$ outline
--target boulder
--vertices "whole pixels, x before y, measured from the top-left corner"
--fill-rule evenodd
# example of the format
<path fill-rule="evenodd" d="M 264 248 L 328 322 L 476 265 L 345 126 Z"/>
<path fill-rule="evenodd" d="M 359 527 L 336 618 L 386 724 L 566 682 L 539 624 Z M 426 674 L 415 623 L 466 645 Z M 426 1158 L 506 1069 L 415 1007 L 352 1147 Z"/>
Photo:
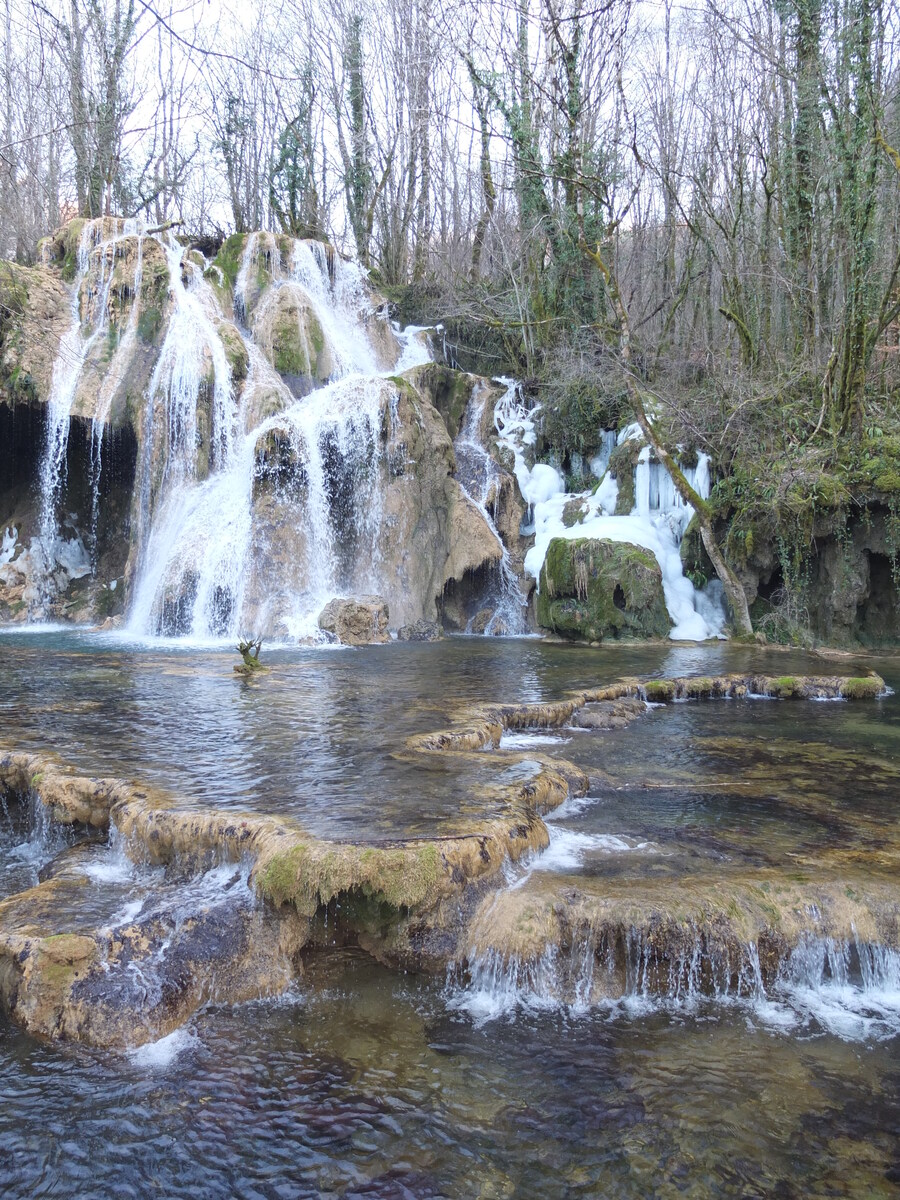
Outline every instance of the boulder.
<path fill-rule="evenodd" d="M 570 528 L 583 523 L 589 511 L 588 506 L 585 500 L 581 498 L 576 498 L 567 502 L 563 510 L 562 519 L 565 527 Z"/>
<path fill-rule="evenodd" d="M 663 592 L 661 569 L 650 551 L 629 543 L 618 543 L 603 539 L 573 539 L 554 538 L 550 543 L 540 577 L 537 611 L 538 625 L 572 639 L 590 641 L 624 637 L 638 638 L 666 636 L 671 626 Z"/>
<path fill-rule="evenodd" d="M 479 610 L 472 619 L 470 624 L 469 631 L 474 634 L 483 635 L 486 631 L 489 624 L 494 615 L 494 609 L 490 607 L 486 607 Z"/>
<path fill-rule="evenodd" d="M 640 699 L 623 698 L 615 700 L 587 703 L 576 713 L 572 720 L 572 725 L 584 729 L 610 730 L 623 728 L 646 712 L 646 704 Z"/>
<path fill-rule="evenodd" d="M 380 596 L 364 596 L 356 598 L 334 598 L 325 606 L 318 618 L 319 628 L 332 635 L 343 644 L 354 646 L 376 643 L 384 643 L 390 641 L 388 605 Z"/>
<path fill-rule="evenodd" d="M 434 641 L 440 639 L 443 635 L 441 627 L 437 622 L 427 620 L 423 618 L 412 623 L 402 626 L 397 633 L 398 641 Z"/>
<path fill-rule="evenodd" d="M 299 285 L 287 282 L 267 291 L 253 314 L 252 333 L 275 370 L 301 394 L 309 390 L 310 382 L 313 386 L 323 383 L 334 373 L 336 361 L 309 296 Z"/>

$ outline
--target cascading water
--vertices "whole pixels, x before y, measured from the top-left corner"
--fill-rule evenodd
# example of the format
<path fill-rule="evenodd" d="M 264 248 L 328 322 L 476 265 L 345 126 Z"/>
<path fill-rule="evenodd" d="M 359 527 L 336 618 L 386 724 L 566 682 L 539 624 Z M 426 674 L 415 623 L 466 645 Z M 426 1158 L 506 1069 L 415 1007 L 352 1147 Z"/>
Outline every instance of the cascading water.
<path fill-rule="evenodd" d="M 328 341 L 334 362 L 333 379 L 351 373 L 376 374 L 377 367 L 370 343 L 359 321 L 359 314 L 365 302 L 364 278 L 357 264 L 343 262 L 335 252 L 330 259 L 324 243 L 297 239 L 293 244 L 290 271 L 293 284 L 302 288 Z"/>
<path fill-rule="evenodd" d="M 253 234 L 246 243 L 235 287 L 235 315 L 241 322 L 250 369 L 235 413 L 215 323 L 220 319 L 209 286 L 197 276 L 187 290 L 180 283 L 180 257 L 173 243 L 169 249 L 176 308 L 151 385 L 151 396 L 165 406 L 169 442 L 159 499 L 151 511 L 147 495 L 144 535 L 128 624 L 133 633 L 204 638 L 233 637 L 245 628 L 266 629 L 291 638 L 319 637 L 315 618 L 333 595 L 377 590 L 381 514 L 383 425 L 397 399 L 394 385 L 376 373 L 375 358 L 360 317 L 363 298 L 361 273 L 316 242 L 293 241 L 285 277 L 277 244 L 270 235 Z M 282 289 L 294 290 L 324 333 L 332 371 L 331 381 L 298 401 L 272 366 L 250 330 L 262 331 Z M 240 431 L 229 440 L 222 437 L 205 479 L 196 472 L 192 450 L 197 441 L 196 408 L 202 385 L 204 347 L 208 347 L 214 364 L 219 429 Z M 272 280 L 261 298 L 254 301 L 253 280 L 262 255 Z M 149 489 L 153 432 L 149 415 L 145 441 L 144 489 Z M 268 531 L 277 525 L 291 549 L 290 558 L 273 550 Z"/>
<path fill-rule="evenodd" d="M 199 638 L 234 636 L 250 621 L 254 627 L 275 628 L 293 638 L 315 636 L 318 611 L 341 589 L 373 590 L 380 511 L 381 430 L 385 407 L 390 405 L 392 386 L 386 381 L 353 377 L 326 386 L 270 417 L 241 438 L 223 468 L 204 481 L 187 484 L 167 499 L 154 522 L 128 625 L 136 633 L 188 635 Z M 294 527 L 292 563 L 275 564 L 267 553 L 265 508 L 273 504 Z M 257 387 L 283 387 L 255 346 L 245 396 L 249 399 Z M 369 556 L 352 554 L 354 540 L 367 544 Z M 255 498 L 264 511 L 254 520 Z"/>
<path fill-rule="evenodd" d="M 900 952 L 859 939 L 839 940 L 809 935 L 801 940 L 770 979 L 764 978 L 756 942 L 736 947 L 721 944 L 700 929 L 688 930 L 683 949 L 674 954 L 661 952 L 655 935 L 633 928 L 619 935 L 585 933 L 565 946 L 551 944 L 533 959 L 507 956 L 492 948 L 470 953 L 464 970 L 452 969 L 447 981 L 451 1004 L 483 1022 L 522 1008 L 536 1010 L 561 1007 L 576 1015 L 600 1006 L 622 1008 L 626 1011 L 693 1010 L 705 1004 L 742 1005 L 761 1023 L 779 1028 L 817 1028 L 851 1040 L 894 1037 L 900 1029 Z"/>
<path fill-rule="evenodd" d="M 124 239 L 139 234 L 138 221 L 102 218 L 84 223 L 79 239 L 71 303 L 72 324 L 62 338 L 53 368 L 47 406 L 47 436 L 40 472 L 40 508 L 38 537 L 32 542 L 40 563 L 42 606 L 50 597 L 50 577 L 60 565 L 73 577 L 87 573 L 91 564 L 83 561 L 83 546 L 61 539 L 57 511 L 64 483 L 71 415 L 82 373 L 90 350 L 109 327 L 109 300 L 118 246 Z M 88 295 L 82 295 L 84 283 L 94 260 L 98 274 L 96 286 Z M 82 322 L 82 302 L 87 310 L 87 322 Z M 105 236 L 111 224 L 113 234 Z"/>
<path fill-rule="evenodd" d="M 166 246 L 170 285 L 174 306 L 161 352 L 151 379 L 149 392 L 150 410 L 162 405 L 167 439 L 163 486 L 198 476 L 198 442 L 206 442 L 210 468 L 227 462 L 234 443 L 237 418 L 230 367 L 223 344 L 214 326 L 220 316 L 211 289 L 193 262 L 183 260 L 183 247 L 171 236 Z M 198 422 L 199 401 L 204 390 L 210 397 L 209 428 L 202 431 Z M 188 283 L 184 282 L 183 271 L 187 273 Z"/>
<path fill-rule="evenodd" d="M 256 233 L 249 237 L 242 256 L 234 294 L 234 315 L 244 329 L 265 340 L 267 326 L 277 312 L 283 288 L 294 295 L 300 305 L 296 314 L 298 340 L 303 347 L 307 361 L 315 362 L 319 349 L 325 349 L 329 366 L 328 379 L 333 380 L 354 373 L 374 375 L 378 372 L 374 354 L 360 317 L 366 303 L 364 277 L 356 263 L 345 263 L 322 242 L 295 238 L 290 244 L 290 253 L 283 264 L 279 247 L 272 235 Z M 253 294 L 253 271 L 259 267 L 261 257 L 271 282 L 255 305 Z M 305 310 L 311 314 L 314 331 L 305 327 L 301 315 Z M 324 348 L 315 345 L 319 330 L 324 340 Z"/>
<path fill-rule="evenodd" d="M 515 455 L 515 472 L 521 491 L 533 515 L 535 544 L 525 557 L 525 572 L 537 580 L 552 538 L 598 538 L 635 544 L 652 551 L 660 567 L 665 600 L 673 626 L 669 636 L 674 640 L 700 640 L 723 636 L 725 617 L 721 584 L 714 579 L 701 592 L 684 574 L 679 548 L 694 509 L 684 504 L 662 464 L 651 462 L 649 446 L 641 449 L 635 469 L 635 503 L 630 514 L 615 516 L 618 487 L 606 470 L 613 447 L 612 437 L 604 434 L 602 451 L 591 465 L 604 472 L 597 490 L 574 496 L 566 492 L 560 473 L 551 464 L 526 465 L 525 450 L 535 442 L 534 410 L 529 411 L 521 400 L 517 382 L 501 379 L 507 389 L 496 405 L 495 420 L 500 439 Z M 710 484 L 708 456 L 699 453 L 696 466 L 684 468 L 685 477 L 702 499 L 708 497 Z M 576 526 L 566 527 L 562 511 L 572 499 L 581 500 L 585 516 Z M 629 426 L 618 435 L 618 444 L 641 435 L 637 426 Z"/>
<path fill-rule="evenodd" d="M 96 570 L 96 560 L 100 506 L 100 490 L 103 456 L 103 441 L 106 433 L 113 399 L 123 385 L 134 355 L 140 312 L 140 300 L 143 275 L 143 252 L 144 240 L 143 223 L 125 222 L 127 230 L 133 224 L 137 243 L 132 302 L 128 320 L 97 398 L 96 409 L 92 420 L 90 473 L 92 498 L 91 513 L 90 544 L 92 562 Z"/>
<path fill-rule="evenodd" d="M 526 630 L 525 615 L 527 604 L 511 562 L 509 553 L 497 528 L 494 517 L 487 506 L 493 501 L 496 507 L 498 496 L 499 473 L 495 463 L 481 443 L 479 433 L 487 398 L 487 388 L 478 382 L 467 407 L 464 423 L 454 444 L 457 467 L 457 477 L 467 497 L 479 510 L 496 539 L 501 551 L 501 557 L 496 571 L 495 588 L 496 594 L 492 599 L 494 611 L 484 631 L 488 635 L 501 631 L 507 634 L 521 634 Z"/>

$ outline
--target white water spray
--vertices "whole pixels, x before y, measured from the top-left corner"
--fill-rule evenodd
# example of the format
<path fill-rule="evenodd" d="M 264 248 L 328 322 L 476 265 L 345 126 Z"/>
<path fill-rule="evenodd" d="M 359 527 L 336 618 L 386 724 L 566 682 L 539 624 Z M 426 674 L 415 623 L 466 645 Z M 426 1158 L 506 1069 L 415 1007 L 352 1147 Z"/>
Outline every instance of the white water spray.
<path fill-rule="evenodd" d="M 47 406 L 47 434 L 40 472 L 40 510 L 38 536 L 32 542 L 40 567 L 42 605 L 51 597 L 50 577 L 58 566 L 86 574 L 90 564 L 82 561 L 84 554 L 79 555 L 77 564 L 73 564 L 74 547 L 61 539 L 57 510 L 64 486 L 71 416 L 84 366 L 92 347 L 107 331 L 109 324 L 109 295 L 115 268 L 117 246 L 124 238 L 138 234 L 137 222 L 102 218 L 84 223 L 79 239 L 71 303 L 71 326 L 62 338 L 53 368 Z M 98 274 L 96 287 L 86 296 L 81 293 L 94 259 Z M 86 323 L 82 323 L 82 302 L 86 308 Z M 111 223 L 112 236 L 105 236 Z"/>
<path fill-rule="evenodd" d="M 630 514 L 615 516 L 618 486 L 606 473 L 596 491 L 575 496 L 567 494 L 560 474 L 552 465 L 540 463 L 528 468 L 524 451 L 535 443 L 535 410 L 529 411 L 521 400 L 516 381 L 502 380 L 507 390 L 496 405 L 495 418 L 498 435 L 515 455 L 515 472 L 521 491 L 533 514 L 535 544 L 525 557 L 525 572 L 538 580 L 552 538 L 597 538 L 635 544 L 651 551 L 660 566 L 664 595 L 673 627 L 669 635 L 673 640 L 700 640 L 722 636 L 725 620 L 721 584 L 713 580 L 701 593 L 684 574 L 679 546 L 694 510 L 684 503 L 662 465 L 651 462 L 648 446 L 641 450 L 635 470 L 635 503 Z M 689 483 L 704 500 L 710 492 L 709 459 L 700 453 L 696 466 L 684 469 Z M 585 513 L 582 522 L 568 527 L 563 523 L 563 510 L 572 499 L 581 500 Z M 612 439 L 605 435 L 602 452 L 594 462 L 606 470 L 612 450 Z M 619 433 L 619 444 L 639 433 L 633 425 Z"/>
<path fill-rule="evenodd" d="M 500 474 L 494 461 L 481 443 L 480 432 L 488 391 L 482 383 L 477 383 L 467 406 L 464 423 L 454 444 L 457 464 L 457 478 L 467 497 L 478 509 L 497 541 L 501 554 L 497 570 L 496 595 L 493 599 L 494 611 L 484 631 L 488 635 L 501 631 L 507 634 L 521 634 L 526 630 L 525 616 L 527 605 L 511 562 L 509 552 L 503 541 L 495 522 Z M 487 506 L 493 501 L 495 508 L 493 515 Z"/>

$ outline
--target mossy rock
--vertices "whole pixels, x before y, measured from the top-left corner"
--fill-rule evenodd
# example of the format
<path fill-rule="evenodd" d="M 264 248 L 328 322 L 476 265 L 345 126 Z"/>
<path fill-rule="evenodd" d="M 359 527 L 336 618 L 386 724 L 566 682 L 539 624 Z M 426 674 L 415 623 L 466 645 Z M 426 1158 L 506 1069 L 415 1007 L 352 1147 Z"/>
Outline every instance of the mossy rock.
<path fill-rule="evenodd" d="M 223 321 L 218 324 L 217 329 L 218 335 L 223 345 L 231 370 L 233 382 L 240 383 L 246 379 L 249 367 L 249 356 L 246 345 L 235 326 Z"/>
<path fill-rule="evenodd" d="M 246 234 L 234 234 L 226 238 L 213 261 L 213 265 L 220 269 L 229 289 L 233 291 L 238 277 L 247 236 Z"/>
<path fill-rule="evenodd" d="M 676 697 L 676 688 L 673 680 L 665 679 L 661 680 L 649 680 L 643 684 L 644 699 L 651 703 L 671 703 Z"/>
<path fill-rule="evenodd" d="M 716 680 L 710 677 L 704 677 L 703 676 L 690 678 L 685 680 L 683 689 L 684 697 L 690 699 L 704 699 L 713 696 L 716 692 Z"/>
<path fill-rule="evenodd" d="M 260 873 L 258 883 L 263 896 L 277 904 L 291 902 L 302 912 L 312 915 L 320 905 L 326 905 L 337 896 L 355 896 L 357 900 L 385 907 L 396 915 L 402 910 L 415 910 L 427 907 L 435 900 L 442 868 L 440 855 L 434 843 L 424 843 L 394 847 L 361 847 L 350 844 L 324 843 L 298 843 L 269 859 Z"/>
<path fill-rule="evenodd" d="M 629 543 L 619 543 L 601 539 L 555 539 L 551 540 L 541 572 L 538 600 L 538 621 L 541 626 L 568 638 L 591 641 L 622 637 L 641 638 L 666 636 L 671 626 L 663 592 L 661 570 L 649 551 Z"/>
<path fill-rule="evenodd" d="M 323 329 L 312 307 L 297 291 L 280 289 L 274 293 L 271 302 L 261 306 L 254 312 L 253 331 L 258 341 L 267 349 L 273 366 L 283 377 L 327 381 L 334 369 L 334 360 Z"/>
<path fill-rule="evenodd" d="M 876 675 L 865 677 L 848 678 L 841 684 L 841 696 L 845 699 L 872 699 L 881 696 L 885 690 L 885 681 Z"/>
<path fill-rule="evenodd" d="M 458 436 L 472 391 L 472 378 L 463 372 L 435 363 L 428 363 L 406 372 L 410 382 L 441 413 L 452 440 Z"/>
<path fill-rule="evenodd" d="M 685 575 L 700 589 L 710 580 L 716 577 L 716 572 L 703 543 L 698 519 L 695 513 L 688 525 L 681 543 L 680 554 Z"/>
<path fill-rule="evenodd" d="M 562 517 L 563 524 L 567 529 L 583 523 L 588 513 L 588 507 L 584 500 L 580 498 L 576 498 L 567 502 L 563 510 Z"/>
<path fill-rule="evenodd" d="M 77 274 L 78 260 L 78 250 L 81 234 L 86 221 L 82 218 L 76 218 L 68 223 L 62 237 L 62 254 L 61 275 L 65 282 L 73 282 Z"/>
<path fill-rule="evenodd" d="M 615 515 L 629 515 L 635 506 L 635 490 L 634 469 L 644 444 L 642 440 L 637 438 L 631 438 L 614 448 L 609 458 L 608 471 L 612 478 L 616 480 L 618 487 Z"/>
<path fill-rule="evenodd" d="M 567 459 L 573 452 L 589 457 L 601 444 L 603 430 L 617 428 L 628 411 L 627 393 L 618 381 L 605 381 L 593 371 L 571 378 L 560 378 L 560 372 L 546 381 L 542 397 L 543 411 L 540 423 L 541 451 L 542 457 L 553 451 L 562 459 Z"/>
<path fill-rule="evenodd" d="M 804 694 L 802 682 L 794 677 L 785 676 L 771 679 L 770 694 L 776 697 L 785 699 L 792 698 L 802 698 Z"/>
<path fill-rule="evenodd" d="M 167 309 L 170 282 L 168 265 L 165 259 L 146 261 L 143 266 L 141 284 L 140 307 L 137 327 L 138 335 L 145 344 L 151 345 L 157 343 Z"/>

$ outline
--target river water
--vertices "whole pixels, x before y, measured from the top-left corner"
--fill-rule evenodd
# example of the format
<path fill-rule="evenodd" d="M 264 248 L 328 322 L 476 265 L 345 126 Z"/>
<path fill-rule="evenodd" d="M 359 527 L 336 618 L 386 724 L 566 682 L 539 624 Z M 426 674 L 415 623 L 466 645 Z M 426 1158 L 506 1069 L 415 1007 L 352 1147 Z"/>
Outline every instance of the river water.
<path fill-rule="evenodd" d="M 466 980 L 395 974 L 353 950 L 309 951 L 291 993 L 276 1000 L 206 1009 L 164 1041 L 125 1054 L 40 1043 L 0 1019 L 0 1194 L 5 1196 L 328 1197 L 875 1197 L 900 1195 L 900 993 L 858 1000 L 834 986 L 766 1005 L 693 996 L 681 1003 L 636 996 L 615 1004 L 577 1007 L 535 994 L 502 995 L 485 1005 Z M 407 735 L 447 726 L 471 703 L 547 699 L 626 674 L 671 676 L 748 670 L 856 674 L 874 666 L 900 691 L 900 659 L 838 660 L 730 646 L 653 645 L 591 649 L 523 639 L 452 639 L 436 645 L 395 645 L 358 650 L 264 649 L 272 671 L 250 685 L 232 676 L 229 651 L 78 632 L 1 634 L 0 741 L 8 748 L 53 750 L 82 772 L 135 778 L 175 794 L 178 803 L 284 813 L 321 836 L 371 840 L 444 831 L 491 810 L 479 783 L 510 768 L 506 756 L 425 770 L 403 752 Z M 865 858 L 874 876 L 887 870 L 879 853 L 900 837 L 900 697 L 868 704 L 718 701 L 661 707 L 622 731 L 523 736 L 517 748 L 564 754 L 589 771 L 589 795 L 551 819 L 551 849 L 519 870 L 612 887 L 624 877 L 689 886 L 698 873 L 758 870 L 803 870 L 807 857 L 826 851 Z M 0 820 L 0 893 L 21 889 L 65 842 L 28 839 L 27 815 Z"/>

